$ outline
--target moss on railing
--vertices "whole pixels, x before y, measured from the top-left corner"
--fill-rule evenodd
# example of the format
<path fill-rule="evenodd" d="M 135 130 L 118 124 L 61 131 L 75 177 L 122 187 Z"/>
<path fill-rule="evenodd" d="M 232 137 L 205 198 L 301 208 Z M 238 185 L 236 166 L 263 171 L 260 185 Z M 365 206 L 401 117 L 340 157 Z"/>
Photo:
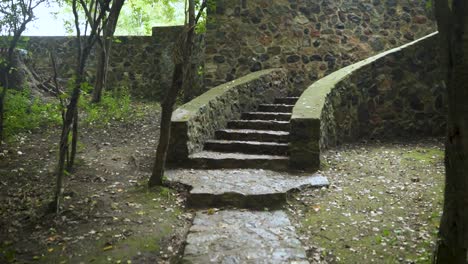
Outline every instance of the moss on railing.
<path fill-rule="evenodd" d="M 271 103 L 277 97 L 285 96 L 288 89 L 287 75 L 285 70 L 281 69 L 270 69 L 252 73 L 243 77 L 221 85 L 211 89 L 198 97 L 180 107 L 173 113 L 171 127 L 172 128 L 170 150 L 169 148 L 168 159 L 171 163 L 182 162 L 188 158 L 190 154 L 202 150 L 204 142 L 213 137 L 216 130 L 224 128 L 229 120 L 240 118 L 242 112 L 253 110 L 256 106 L 262 103 Z"/>
<path fill-rule="evenodd" d="M 343 131 L 355 129 L 358 122 L 372 122 L 367 118 L 359 118 L 358 108 L 363 110 L 359 112 L 371 112 L 368 108 L 366 100 L 376 98 L 370 98 L 369 91 L 375 88 L 386 86 L 379 100 L 394 100 L 393 95 L 403 89 L 421 90 L 429 97 L 428 103 L 432 105 L 435 101 L 432 90 L 437 89 L 440 95 L 439 88 L 432 88 L 439 85 L 438 81 L 431 82 L 433 77 L 428 82 L 426 75 L 438 73 L 434 66 L 434 53 L 432 57 L 425 54 L 418 59 L 415 50 L 422 49 L 426 52 L 434 48 L 437 32 L 416 41 L 382 53 L 346 67 L 331 74 L 319 80 L 307 88 L 300 97 L 293 109 L 291 121 L 290 150 L 290 167 L 296 169 L 318 169 L 320 164 L 320 152 L 324 147 L 345 141 L 339 137 L 354 138 L 364 135 L 364 131 Z M 405 78 L 411 78 L 412 82 L 405 82 L 401 80 L 391 80 L 395 71 L 403 71 Z M 417 88 L 411 87 L 415 83 L 427 82 L 422 87 Z M 347 127 L 339 122 L 344 121 L 352 123 Z M 412 103 L 404 101 L 407 106 Z M 337 119 L 338 115 L 345 118 Z M 418 69 L 409 69 L 414 66 Z M 417 74 L 416 79 L 411 77 Z M 426 91 L 422 88 L 431 88 Z M 422 73 L 414 73 L 418 70 Z M 378 80 L 383 78 L 385 82 Z M 431 111 L 431 105 L 427 111 Z M 378 117 L 379 112 L 374 116 Z M 431 65 L 429 70 L 427 65 Z"/>

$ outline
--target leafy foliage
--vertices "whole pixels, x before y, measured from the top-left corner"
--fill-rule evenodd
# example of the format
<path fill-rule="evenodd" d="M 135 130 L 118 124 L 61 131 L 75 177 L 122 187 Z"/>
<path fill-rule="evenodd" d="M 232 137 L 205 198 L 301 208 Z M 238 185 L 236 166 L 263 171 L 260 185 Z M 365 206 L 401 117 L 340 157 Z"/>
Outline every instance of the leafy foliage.
<path fill-rule="evenodd" d="M 210 22 L 213 22 L 214 18 L 212 17 L 208 17 L 207 15 L 207 11 L 203 11 L 201 14 L 201 18 L 199 22 L 196 26 L 196 33 L 198 34 L 202 34 L 206 32 L 206 24 L 210 19 Z M 207 6 L 207 10 L 209 10 L 213 13 L 216 9 L 216 0 L 207 0 L 206 2 Z M 196 9 L 199 10 L 202 3 L 202 1 L 198 0 L 200 1 L 196 1 Z"/>
<path fill-rule="evenodd" d="M 7 36 L 2 44 L 2 46 L 7 48 L 6 56 L 2 56 L 0 59 L 0 72 L 2 75 L 0 80 L 0 84 L 3 88 L 0 94 L 0 145 L 6 135 L 4 130 L 5 120 L 5 109 L 6 107 L 5 102 L 8 88 L 10 88 L 12 84 L 10 81 L 12 74 L 16 70 L 13 63 L 14 52 L 20 42 L 21 36 L 26 29 L 27 24 L 31 22 L 34 18 L 34 9 L 47 0 L 2 0 L 0 3 L 0 34 Z"/>
<path fill-rule="evenodd" d="M 126 4 L 123 6 L 116 31 L 116 35 L 151 35 L 151 31 L 152 27 L 157 26 L 180 25 L 184 22 L 184 0 L 127 0 Z"/>
<path fill-rule="evenodd" d="M 60 105 L 56 103 L 46 103 L 36 98 L 32 97 L 29 90 L 18 91 L 14 90 L 9 90 L 7 94 L 7 100 L 5 100 L 5 109 L 8 114 L 5 118 L 5 135 L 7 139 L 21 132 L 26 132 L 37 129 L 44 126 L 60 124 L 61 120 L 60 110 L 59 112 Z"/>
<path fill-rule="evenodd" d="M 97 104 L 90 102 L 90 94 L 84 94 L 79 106 L 83 111 L 84 116 L 82 121 L 88 124 L 100 127 L 106 126 L 108 124 L 112 121 L 119 121 L 126 122 L 130 120 L 132 116 L 132 112 L 131 99 L 128 89 L 125 88 L 117 91 L 104 91 L 101 102 Z"/>
<path fill-rule="evenodd" d="M 431 11 L 433 8 L 433 4 L 432 0 L 426 0 L 426 9 L 427 11 Z"/>
<path fill-rule="evenodd" d="M 115 35 L 151 35 L 152 27 L 157 26 L 182 25 L 184 22 L 185 13 L 184 12 L 184 0 L 126 0 L 120 13 Z M 61 6 L 61 13 L 66 14 L 69 19 L 63 21 L 65 27 L 68 33 L 71 34 L 75 31 L 72 16 L 71 3 L 64 1 L 66 2 L 58 2 Z"/>
<path fill-rule="evenodd" d="M 33 10 L 39 5 L 47 0 L 2 0 L 0 3 L 0 35 L 9 36 L 15 35 L 17 33 L 25 30 L 21 28 L 34 19 Z"/>

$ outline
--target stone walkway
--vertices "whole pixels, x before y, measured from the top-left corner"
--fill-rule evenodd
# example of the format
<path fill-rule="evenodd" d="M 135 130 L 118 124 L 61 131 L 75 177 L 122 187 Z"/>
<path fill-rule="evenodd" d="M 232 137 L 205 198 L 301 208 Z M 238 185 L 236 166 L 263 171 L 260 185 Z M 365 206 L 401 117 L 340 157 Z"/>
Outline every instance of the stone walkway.
<path fill-rule="evenodd" d="M 308 263 L 305 251 L 297 237 L 293 228 L 287 216 L 283 211 L 261 212 L 239 211 L 226 210 L 218 212 L 212 215 L 204 213 L 198 212 L 195 219 L 187 239 L 187 244 L 184 255 L 184 261 L 195 263 Z"/>
<path fill-rule="evenodd" d="M 321 187 L 328 186 L 328 180 L 324 177 L 319 175 L 295 174 L 265 170 L 243 169 L 236 170 L 170 170 L 165 173 L 170 181 L 183 183 L 192 187 L 188 199 L 188 205 L 193 208 L 208 209 L 198 211 L 189 233 L 183 259 L 185 263 L 308 263 L 306 254 L 286 214 L 279 209 L 286 201 L 287 192 L 293 189 L 308 187 Z M 222 208 L 219 211 L 210 208 Z"/>

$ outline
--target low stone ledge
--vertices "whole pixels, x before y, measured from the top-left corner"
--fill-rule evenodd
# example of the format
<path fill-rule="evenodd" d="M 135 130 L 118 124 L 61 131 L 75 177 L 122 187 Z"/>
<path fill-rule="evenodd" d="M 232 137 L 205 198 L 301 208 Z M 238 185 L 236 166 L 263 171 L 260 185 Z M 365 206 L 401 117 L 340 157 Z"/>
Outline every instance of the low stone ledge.
<path fill-rule="evenodd" d="M 171 140 L 168 155 L 168 161 L 171 163 L 182 163 L 186 161 L 189 155 L 202 150 L 204 142 L 214 136 L 215 131 L 226 126 L 227 122 L 232 119 L 236 119 L 240 118 L 241 113 L 253 110 L 259 104 L 273 102 L 274 98 L 285 96 L 287 83 L 287 74 L 285 70 L 281 69 L 270 69 L 252 73 L 243 77 L 211 89 L 188 103 L 181 106 L 173 113 L 171 125 Z"/>
<path fill-rule="evenodd" d="M 178 169 L 174 170 L 167 170 L 166 175 L 169 181 L 175 183 L 180 183 L 191 188 L 187 200 L 187 206 L 193 208 L 231 207 L 257 209 L 272 208 L 278 208 L 286 203 L 287 193 L 293 190 L 305 188 L 320 188 L 329 186 L 329 182 L 327 178 L 318 174 L 291 172 L 282 172 L 260 169 L 217 169 L 213 170 L 187 169 Z"/>
<path fill-rule="evenodd" d="M 318 169 L 320 165 L 320 151 L 330 146 L 336 145 L 346 141 L 352 141 L 364 136 L 377 137 L 419 135 L 437 135 L 444 131 L 446 108 L 445 88 L 441 81 L 440 72 L 437 66 L 437 33 L 433 33 L 425 37 L 410 43 L 369 58 L 341 69 L 319 80 L 307 88 L 294 106 L 291 121 L 290 148 L 290 169 L 311 170 Z M 431 130 L 427 127 L 436 127 Z"/>

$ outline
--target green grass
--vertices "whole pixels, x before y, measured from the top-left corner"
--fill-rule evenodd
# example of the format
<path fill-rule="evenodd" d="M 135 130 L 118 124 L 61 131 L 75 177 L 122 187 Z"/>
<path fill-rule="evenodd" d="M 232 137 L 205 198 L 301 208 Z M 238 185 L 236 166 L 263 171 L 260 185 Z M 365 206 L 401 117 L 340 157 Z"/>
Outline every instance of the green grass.
<path fill-rule="evenodd" d="M 106 125 L 113 121 L 129 122 L 133 115 L 131 100 L 130 94 L 127 89 L 123 89 L 117 92 L 104 91 L 102 95 L 101 102 L 97 103 L 91 103 L 91 94 L 84 94 L 79 102 L 79 107 L 83 113 L 83 121 L 84 123 L 101 127 Z"/>
<path fill-rule="evenodd" d="M 9 89 L 7 92 L 5 102 L 5 121 L 4 126 L 5 138 L 9 141 L 13 136 L 23 132 L 30 132 L 42 127 L 52 125 L 56 125 L 60 124 L 61 120 L 60 105 L 57 103 L 47 103 L 32 97 L 29 90 L 18 91 Z"/>
<path fill-rule="evenodd" d="M 53 98 L 46 102 L 32 96 L 29 90 L 19 91 L 8 89 L 5 103 L 5 113 L 4 134 L 7 141 L 12 140 L 17 134 L 35 132 L 36 130 L 52 126 L 58 126 L 62 124 L 62 120 L 61 113 L 62 107 L 58 101 Z M 108 91 L 104 92 L 100 103 L 90 103 L 91 95 L 84 92 L 79 102 L 80 123 L 86 125 L 98 127 L 104 127 L 113 122 L 130 123 L 142 118 L 145 116 L 149 108 L 154 108 L 146 104 L 140 104 L 133 101 L 127 89 L 121 89 L 117 91 Z M 67 94 L 61 98 L 67 99 Z M 158 108 L 159 104 L 154 107 Z"/>

